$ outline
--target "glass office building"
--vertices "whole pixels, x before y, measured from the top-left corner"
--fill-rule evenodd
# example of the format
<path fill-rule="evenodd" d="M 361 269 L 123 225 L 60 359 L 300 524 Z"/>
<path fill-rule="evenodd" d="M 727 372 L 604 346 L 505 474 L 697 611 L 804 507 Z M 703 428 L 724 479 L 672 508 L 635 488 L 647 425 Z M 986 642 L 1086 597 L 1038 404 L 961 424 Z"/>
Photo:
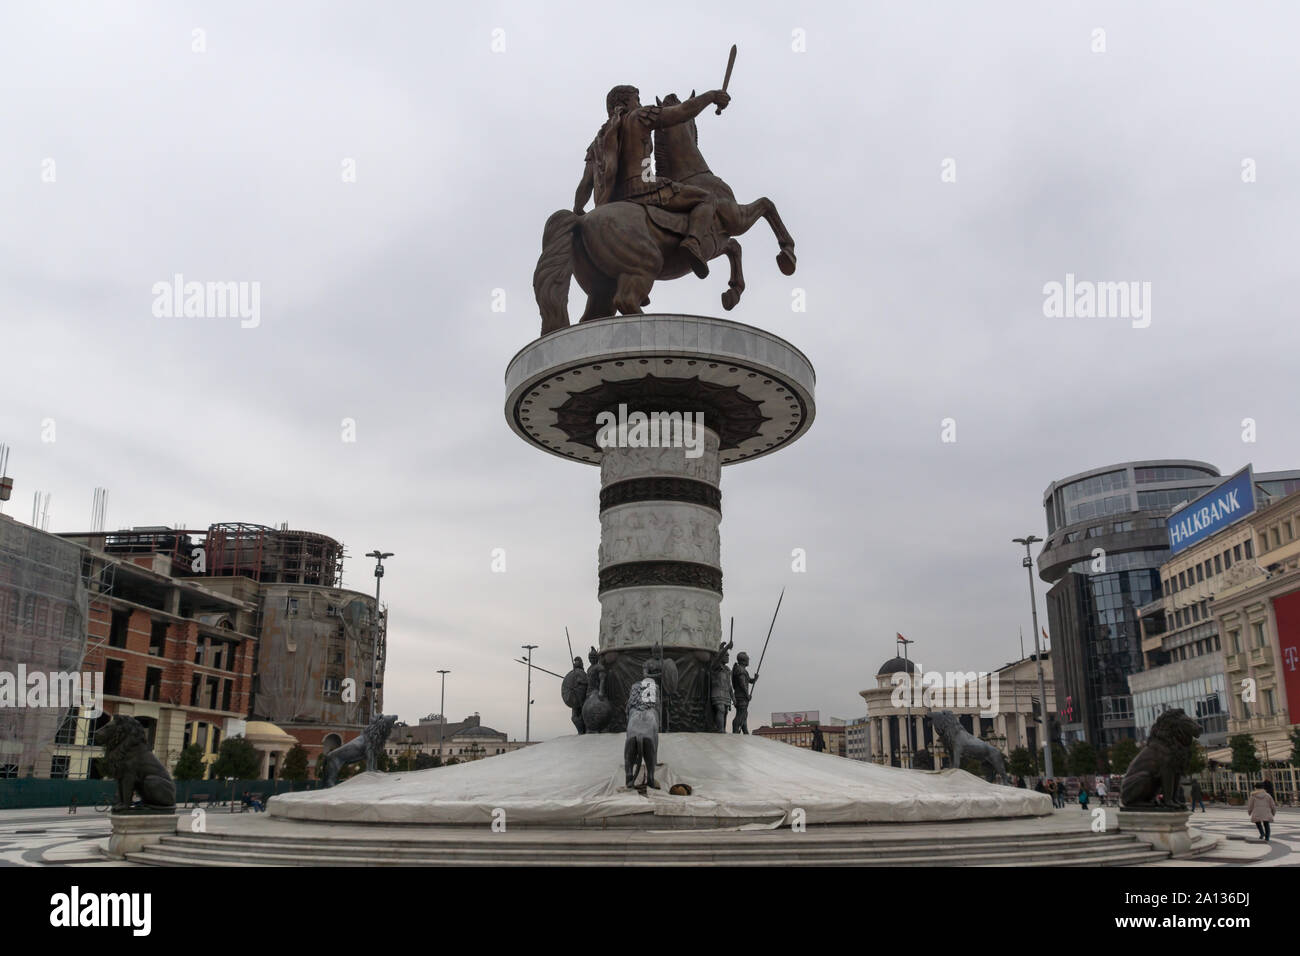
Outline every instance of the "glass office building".
<path fill-rule="evenodd" d="M 1107 746 L 1124 737 L 1138 737 L 1138 723 L 1127 677 L 1143 669 L 1138 609 L 1161 596 L 1160 567 L 1169 557 L 1165 516 L 1178 505 L 1208 490 L 1220 481 L 1218 468 L 1207 463 L 1187 460 L 1134 461 L 1096 469 L 1051 483 L 1042 500 L 1049 533 L 1038 559 L 1040 577 L 1050 585 L 1046 603 L 1052 640 L 1058 718 L 1065 743 L 1085 738 L 1095 746 Z"/>

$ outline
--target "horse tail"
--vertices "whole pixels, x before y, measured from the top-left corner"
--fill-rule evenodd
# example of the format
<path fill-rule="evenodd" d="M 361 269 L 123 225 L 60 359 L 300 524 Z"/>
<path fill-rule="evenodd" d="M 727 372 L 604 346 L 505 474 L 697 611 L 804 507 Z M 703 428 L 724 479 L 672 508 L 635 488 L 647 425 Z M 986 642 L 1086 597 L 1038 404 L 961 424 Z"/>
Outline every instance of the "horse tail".
<path fill-rule="evenodd" d="M 536 300 L 542 316 L 542 336 L 569 326 L 568 307 L 569 287 L 573 272 L 573 235 L 579 224 L 581 218 L 570 210 L 559 210 L 549 217 L 544 227 L 543 248 L 534 273 L 533 284 Z"/>

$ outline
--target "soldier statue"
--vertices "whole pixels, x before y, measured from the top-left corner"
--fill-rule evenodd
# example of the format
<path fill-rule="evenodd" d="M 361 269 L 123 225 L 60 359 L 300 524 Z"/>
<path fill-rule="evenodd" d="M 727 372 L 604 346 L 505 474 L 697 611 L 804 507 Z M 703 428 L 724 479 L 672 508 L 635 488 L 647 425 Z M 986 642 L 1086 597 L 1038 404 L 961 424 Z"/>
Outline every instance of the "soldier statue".
<path fill-rule="evenodd" d="M 600 661 L 600 652 L 593 645 L 589 653 L 590 667 L 587 672 L 587 696 L 582 709 L 584 732 L 599 733 L 604 731 L 612 715 L 612 709 L 605 694 L 606 668 Z"/>
<path fill-rule="evenodd" d="M 737 660 L 732 669 L 731 679 L 736 711 L 732 726 L 732 733 L 749 734 L 747 723 L 747 712 L 756 678 L 749 675 L 747 668 L 749 661 L 748 653 L 741 651 L 737 656 Z"/>
<path fill-rule="evenodd" d="M 588 683 L 588 677 L 583 665 L 581 657 L 574 656 L 573 661 L 573 669 L 564 677 L 562 685 L 562 700 L 571 710 L 571 719 L 579 735 L 586 734 L 586 728 L 583 720 L 582 711 L 587 695 Z"/>
<path fill-rule="evenodd" d="M 726 733 L 726 718 L 732 702 L 732 677 L 728 666 L 729 660 L 729 645 L 724 641 L 714 656 L 710 666 L 710 701 L 712 712 L 712 732 Z"/>

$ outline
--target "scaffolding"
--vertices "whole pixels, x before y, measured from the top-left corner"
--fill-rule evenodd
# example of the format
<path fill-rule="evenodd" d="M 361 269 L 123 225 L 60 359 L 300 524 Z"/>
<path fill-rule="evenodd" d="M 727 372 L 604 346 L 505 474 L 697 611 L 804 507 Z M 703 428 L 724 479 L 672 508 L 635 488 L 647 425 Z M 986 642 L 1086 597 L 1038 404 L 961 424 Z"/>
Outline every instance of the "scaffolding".
<path fill-rule="evenodd" d="M 87 634 L 88 594 L 83 575 L 81 547 L 60 538 L 6 518 L 0 518 L 0 671 L 7 672 L 16 692 L 24 696 L 24 706 L 0 707 L 0 776 L 57 775 L 59 768 L 50 766 L 57 733 L 69 711 L 69 704 L 41 707 L 26 706 L 27 686 L 16 686 L 20 668 L 29 675 L 75 674 L 80 670 L 86 649 Z"/>

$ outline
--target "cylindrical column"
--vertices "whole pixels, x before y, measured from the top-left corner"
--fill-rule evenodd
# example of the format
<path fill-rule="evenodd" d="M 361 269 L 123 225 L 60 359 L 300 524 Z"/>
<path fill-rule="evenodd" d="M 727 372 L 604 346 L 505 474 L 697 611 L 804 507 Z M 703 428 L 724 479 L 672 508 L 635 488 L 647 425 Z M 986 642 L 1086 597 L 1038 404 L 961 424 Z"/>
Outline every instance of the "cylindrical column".
<path fill-rule="evenodd" d="M 599 648 L 609 669 L 611 698 L 620 710 L 628 687 L 640 677 L 640 665 L 654 645 L 662 641 L 665 655 L 676 661 L 682 685 L 670 703 L 669 727 L 674 730 L 707 730 L 707 664 L 722 640 L 720 605 L 722 593 L 719 528 L 721 516 L 719 436 L 705 427 L 701 439 L 685 447 L 680 443 L 657 447 L 609 447 L 604 450 L 601 466 L 601 540 L 598 552 L 600 619 Z"/>

